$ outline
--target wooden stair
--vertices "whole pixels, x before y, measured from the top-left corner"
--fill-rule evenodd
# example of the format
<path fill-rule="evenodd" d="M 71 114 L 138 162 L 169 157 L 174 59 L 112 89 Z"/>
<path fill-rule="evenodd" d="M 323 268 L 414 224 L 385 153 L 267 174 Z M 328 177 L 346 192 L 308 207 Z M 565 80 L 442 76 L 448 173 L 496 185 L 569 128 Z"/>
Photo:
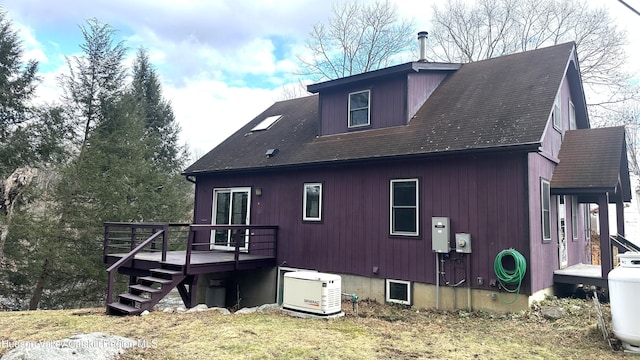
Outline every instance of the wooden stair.
<path fill-rule="evenodd" d="M 184 281 L 188 277 L 180 271 L 163 268 L 150 269 L 150 276 L 137 277 L 135 284 L 129 285 L 129 292 L 118 295 L 118 301 L 107 304 L 107 314 L 112 315 L 138 315 L 147 310 L 151 311 L 152 308 L 173 289 Z"/>

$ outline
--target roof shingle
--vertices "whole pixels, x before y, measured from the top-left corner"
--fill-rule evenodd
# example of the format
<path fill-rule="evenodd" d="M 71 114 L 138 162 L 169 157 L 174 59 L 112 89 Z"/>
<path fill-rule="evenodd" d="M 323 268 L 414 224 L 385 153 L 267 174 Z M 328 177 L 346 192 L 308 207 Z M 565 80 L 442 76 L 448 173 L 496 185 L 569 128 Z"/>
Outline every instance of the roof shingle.
<path fill-rule="evenodd" d="M 550 184 L 553 193 L 559 194 L 563 193 L 615 192 L 618 185 L 624 200 L 628 202 L 631 198 L 626 151 L 624 126 L 606 128 L 584 129 L 568 131 L 566 133 L 558 155 L 559 163 L 554 170 L 553 176 Z"/>
<path fill-rule="evenodd" d="M 318 95 L 277 102 L 185 170 L 185 175 L 230 170 L 240 170 L 393 157 L 435 154 L 456 151 L 474 151 L 505 147 L 524 146 L 536 147 L 541 141 L 556 93 L 561 83 L 574 47 L 573 42 L 466 64 L 443 81 L 417 113 L 408 125 L 319 137 Z M 268 116 L 283 115 L 279 121 L 266 131 L 250 133 L 250 129 Z M 276 156 L 267 158 L 264 151 L 271 148 L 280 149 Z"/>

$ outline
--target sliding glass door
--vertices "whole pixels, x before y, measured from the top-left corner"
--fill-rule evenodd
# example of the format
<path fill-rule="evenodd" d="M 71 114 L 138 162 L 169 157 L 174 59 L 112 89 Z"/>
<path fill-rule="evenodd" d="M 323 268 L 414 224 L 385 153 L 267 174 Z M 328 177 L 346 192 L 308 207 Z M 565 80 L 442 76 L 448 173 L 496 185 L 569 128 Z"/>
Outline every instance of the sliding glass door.
<path fill-rule="evenodd" d="M 249 218 L 250 212 L 250 188 L 228 188 L 224 189 L 214 189 L 212 225 L 245 225 L 250 224 Z M 211 234 L 211 249 L 230 250 L 234 249 L 236 240 L 240 241 L 240 249 L 246 251 L 248 247 L 248 231 L 244 231 L 244 236 L 238 233 L 239 230 L 214 230 Z"/>

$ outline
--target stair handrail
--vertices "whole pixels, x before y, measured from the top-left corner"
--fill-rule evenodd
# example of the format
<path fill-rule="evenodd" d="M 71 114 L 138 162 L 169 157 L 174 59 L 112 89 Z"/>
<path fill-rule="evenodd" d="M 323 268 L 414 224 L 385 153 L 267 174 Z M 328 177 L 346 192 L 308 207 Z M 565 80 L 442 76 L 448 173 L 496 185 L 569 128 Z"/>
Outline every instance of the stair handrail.
<path fill-rule="evenodd" d="M 617 234 L 615 235 L 610 236 L 612 243 L 619 248 L 622 248 L 628 251 L 640 252 L 640 246 L 639 246 L 625 238 L 622 234 Z"/>
<path fill-rule="evenodd" d="M 126 255 L 112 265 L 106 270 L 108 274 L 107 296 L 106 301 L 107 306 L 112 300 L 113 292 L 113 287 L 115 280 L 115 271 L 131 259 L 144 248 L 152 242 L 156 240 L 159 236 L 164 234 L 166 230 L 162 229 L 163 230 L 159 230 L 132 250 Z M 163 243 L 163 254 L 167 253 L 166 252 L 166 247 Z"/>

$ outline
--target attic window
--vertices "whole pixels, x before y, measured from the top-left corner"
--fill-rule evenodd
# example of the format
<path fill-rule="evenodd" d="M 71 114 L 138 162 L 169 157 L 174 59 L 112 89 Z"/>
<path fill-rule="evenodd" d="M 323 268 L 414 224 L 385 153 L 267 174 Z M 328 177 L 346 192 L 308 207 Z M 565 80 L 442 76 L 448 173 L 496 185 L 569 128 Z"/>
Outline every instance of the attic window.
<path fill-rule="evenodd" d="M 282 116 L 283 115 L 273 115 L 275 116 L 270 116 L 261 121 L 261 122 L 251 129 L 252 132 L 259 131 L 267 130 L 268 129 L 279 120 Z"/>
<path fill-rule="evenodd" d="M 350 128 L 370 125 L 370 90 L 365 90 L 363 91 L 355 92 L 349 94 L 349 120 L 348 127 Z"/>

